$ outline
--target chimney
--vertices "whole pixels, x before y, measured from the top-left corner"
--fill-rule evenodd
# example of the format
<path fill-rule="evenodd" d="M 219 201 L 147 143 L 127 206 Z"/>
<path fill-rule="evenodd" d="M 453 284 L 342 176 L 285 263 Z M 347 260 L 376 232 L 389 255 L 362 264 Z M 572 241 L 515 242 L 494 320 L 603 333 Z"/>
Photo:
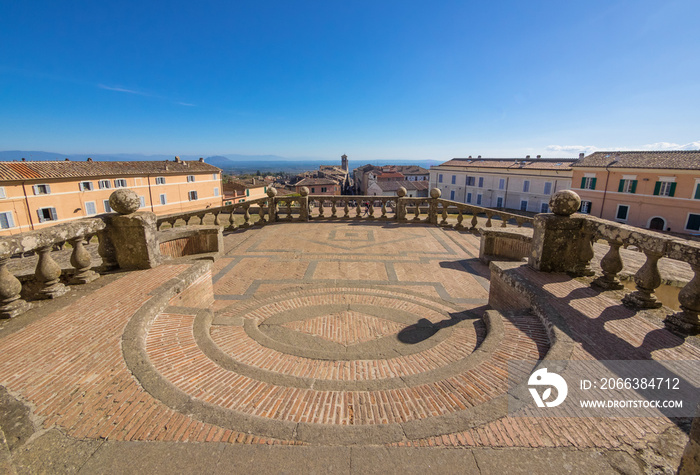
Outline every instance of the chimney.
<path fill-rule="evenodd" d="M 21 161 L 24 162 L 26 161 L 26 158 L 21 158 Z"/>
<path fill-rule="evenodd" d="M 70 161 L 70 159 L 69 158 L 65 158 L 64 161 Z"/>
<path fill-rule="evenodd" d="M 579 154 L 579 159 L 583 159 L 584 157 L 584 153 L 582 152 L 580 153 Z"/>
<path fill-rule="evenodd" d="M 94 160 L 92 158 L 88 157 L 87 160 L 87 162 L 91 162 Z"/>
<path fill-rule="evenodd" d="M 177 163 L 181 163 L 181 160 L 179 156 L 175 156 L 175 162 Z"/>
<path fill-rule="evenodd" d="M 526 155 L 526 159 L 530 159 L 530 155 Z"/>
<path fill-rule="evenodd" d="M 199 160 L 200 163 L 204 162 L 204 158 L 202 157 L 200 157 Z"/>
<path fill-rule="evenodd" d="M 541 159 L 541 155 L 537 155 L 536 157 L 537 159 Z"/>
<path fill-rule="evenodd" d="M 479 156 L 476 158 L 481 159 L 481 155 L 477 155 Z"/>
<path fill-rule="evenodd" d="M 472 156 L 471 155 L 467 158 L 472 159 Z"/>

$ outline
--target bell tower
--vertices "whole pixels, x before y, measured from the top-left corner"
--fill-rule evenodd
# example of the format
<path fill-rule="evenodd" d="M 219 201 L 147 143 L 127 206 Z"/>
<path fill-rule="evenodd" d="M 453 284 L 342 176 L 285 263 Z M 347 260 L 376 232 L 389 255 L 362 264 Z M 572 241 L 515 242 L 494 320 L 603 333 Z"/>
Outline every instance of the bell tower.
<path fill-rule="evenodd" d="M 348 172 L 348 159 L 347 155 L 343 154 L 341 157 L 341 166 L 344 171 Z"/>

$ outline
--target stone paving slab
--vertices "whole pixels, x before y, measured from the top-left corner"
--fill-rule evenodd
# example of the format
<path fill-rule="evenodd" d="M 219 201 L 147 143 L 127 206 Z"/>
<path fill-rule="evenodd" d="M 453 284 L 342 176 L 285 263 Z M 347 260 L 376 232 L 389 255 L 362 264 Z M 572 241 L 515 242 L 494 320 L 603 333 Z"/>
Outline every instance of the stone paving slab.
<path fill-rule="evenodd" d="M 35 435 L 6 443 L 15 470 L 122 473 L 142 470 L 216 473 L 220 470 L 305 471 L 368 473 L 374 466 L 385 471 L 437 470 L 491 473 L 523 467 L 540 470 L 547 465 L 571 471 L 587 467 L 605 473 L 625 462 L 628 451 L 636 464 L 648 460 L 637 454 L 665 437 L 679 442 L 658 450 L 662 471 L 676 463 L 676 446 L 682 446 L 683 432 L 669 419 L 622 419 L 560 418 L 553 420 L 506 417 L 503 402 L 507 359 L 536 359 L 545 356 L 552 344 L 538 319 L 530 314 L 486 314 L 490 271 L 478 261 L 479 238 L 471 234 L 421 225 L 397 227 L 389 223 L 286 223 L 226 235 L 226 255 L 190 279 L 170 300 L 154 307 L 164 290 L 177 284 L 194 266 L 183 262 L 105 278 L 105 285 L 91 284 L 93 291 L 44 305 L 43 315 L 17 319 L 0 329 L 0 382 L 11 398 L 29 409 L 17 419 Z M 575 358 L 698 358 L 698 350 L 662 329 L 658 323 L 640 318 L 577 280 L 533 273 L 527 277 L 547 292 L 561 313 L 570 317 Z M 9 420 L 0 416 L 2 429 Z"/>

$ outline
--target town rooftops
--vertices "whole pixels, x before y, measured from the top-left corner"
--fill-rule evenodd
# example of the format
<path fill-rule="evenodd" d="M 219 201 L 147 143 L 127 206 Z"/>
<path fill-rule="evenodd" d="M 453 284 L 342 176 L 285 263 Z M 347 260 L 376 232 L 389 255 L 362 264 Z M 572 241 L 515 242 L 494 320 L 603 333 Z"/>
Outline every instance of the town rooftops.
<path fill-rule="evenodd" d="M 659 169 L 700 169 L 700 151 L 626 151 L 596 152 L 579 160 L 573 165 L 574 167 L 615 168 L 636 168 Z"/>
<path fill-rule="evenodd" d="M 402 166 L 397 166 L 397 171 L 407 176 L 410 175 L 428 175 L 430 171 L 420 166 L 414 165 L 404 165 Z"/>
<path fill-rule="evenodd" d="M 390 171 L 386 172 L 381 172 L 377 174 L 377 179 L 382 179 L 399 178 L 403 178 L 406 176 L 402 173 L 393 171 Z"/>
<path fill-rule="evenodd" d="M 398 188 L 403 187 L 408 191 L 423 191 L 429 189 L 429 183 L 426 179 L 422 181 L 390 181 L 376 182 L 376 184 L 381 190 L 385 192 L 389 192 L 398 190 Z"/>
<path fill-rule="evenodd" d="M 571 165 L 579 159 L 568 158 L 546 158 L 548 159 L 539 158 L 533 159 L 528 156 L 524 159 L 518 158 L 455 158 L 444 163 L 438 166 L 492 168 L 511 169 L 535 169 L 558 170 L 571 170 Z"/>
<path fill-rule="evenodd" d="M 202 161 L 90 161 L 22 161 L 0 162 L 0 181 L 84 178 L 111 176 L 127 176 L 164 175 L 202 173 L 220 173 L 220 169 Z"/>
<path fill-rule="evenodd" d="M 336 181 L 328 178 L 305 178 L 294 184 L 294 186 L 309 186 L 330 185 L 336 185 L 337 183 Z"/>

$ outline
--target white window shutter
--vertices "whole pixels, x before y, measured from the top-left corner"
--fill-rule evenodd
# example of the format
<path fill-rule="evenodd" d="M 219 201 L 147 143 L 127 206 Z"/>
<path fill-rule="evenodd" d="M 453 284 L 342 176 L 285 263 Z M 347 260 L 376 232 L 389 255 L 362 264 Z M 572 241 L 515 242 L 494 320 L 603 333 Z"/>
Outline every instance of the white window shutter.
<path fill-rule="evenodd" d="M 46 186 L 46 190 L 47 194 L 50 194 L 51 192 L 50 185 L 46 184 L 48 185 L 44 185 Z"/>
<path fill-rule="evenodd" d="M 39 222 L 42 223 L 45 221 L 44 218 L 43 214 L 40 208 L 38 211 L 37 209 L 38 219 L 39 217 Z"/>
<path fill-rule="evenodd" d="M 6 215 L 9 227 L 12 228 L 15 226 L 14 223 L 13 219 L 12 214 L 11 212 L 7 212 Z"/>
<path fill-rule="evenodd" d="M 33 190 L 35 195 L 38 195 L 39 193 L 38 189 L 38 185 L 33 185 Z"/>
<path fill-rule="evenodd" d="M 51 209 L 50 207 L 50 212 L 53 220 L 57 220 L 57 216 L 56 209 L 52 207 Z"/>

